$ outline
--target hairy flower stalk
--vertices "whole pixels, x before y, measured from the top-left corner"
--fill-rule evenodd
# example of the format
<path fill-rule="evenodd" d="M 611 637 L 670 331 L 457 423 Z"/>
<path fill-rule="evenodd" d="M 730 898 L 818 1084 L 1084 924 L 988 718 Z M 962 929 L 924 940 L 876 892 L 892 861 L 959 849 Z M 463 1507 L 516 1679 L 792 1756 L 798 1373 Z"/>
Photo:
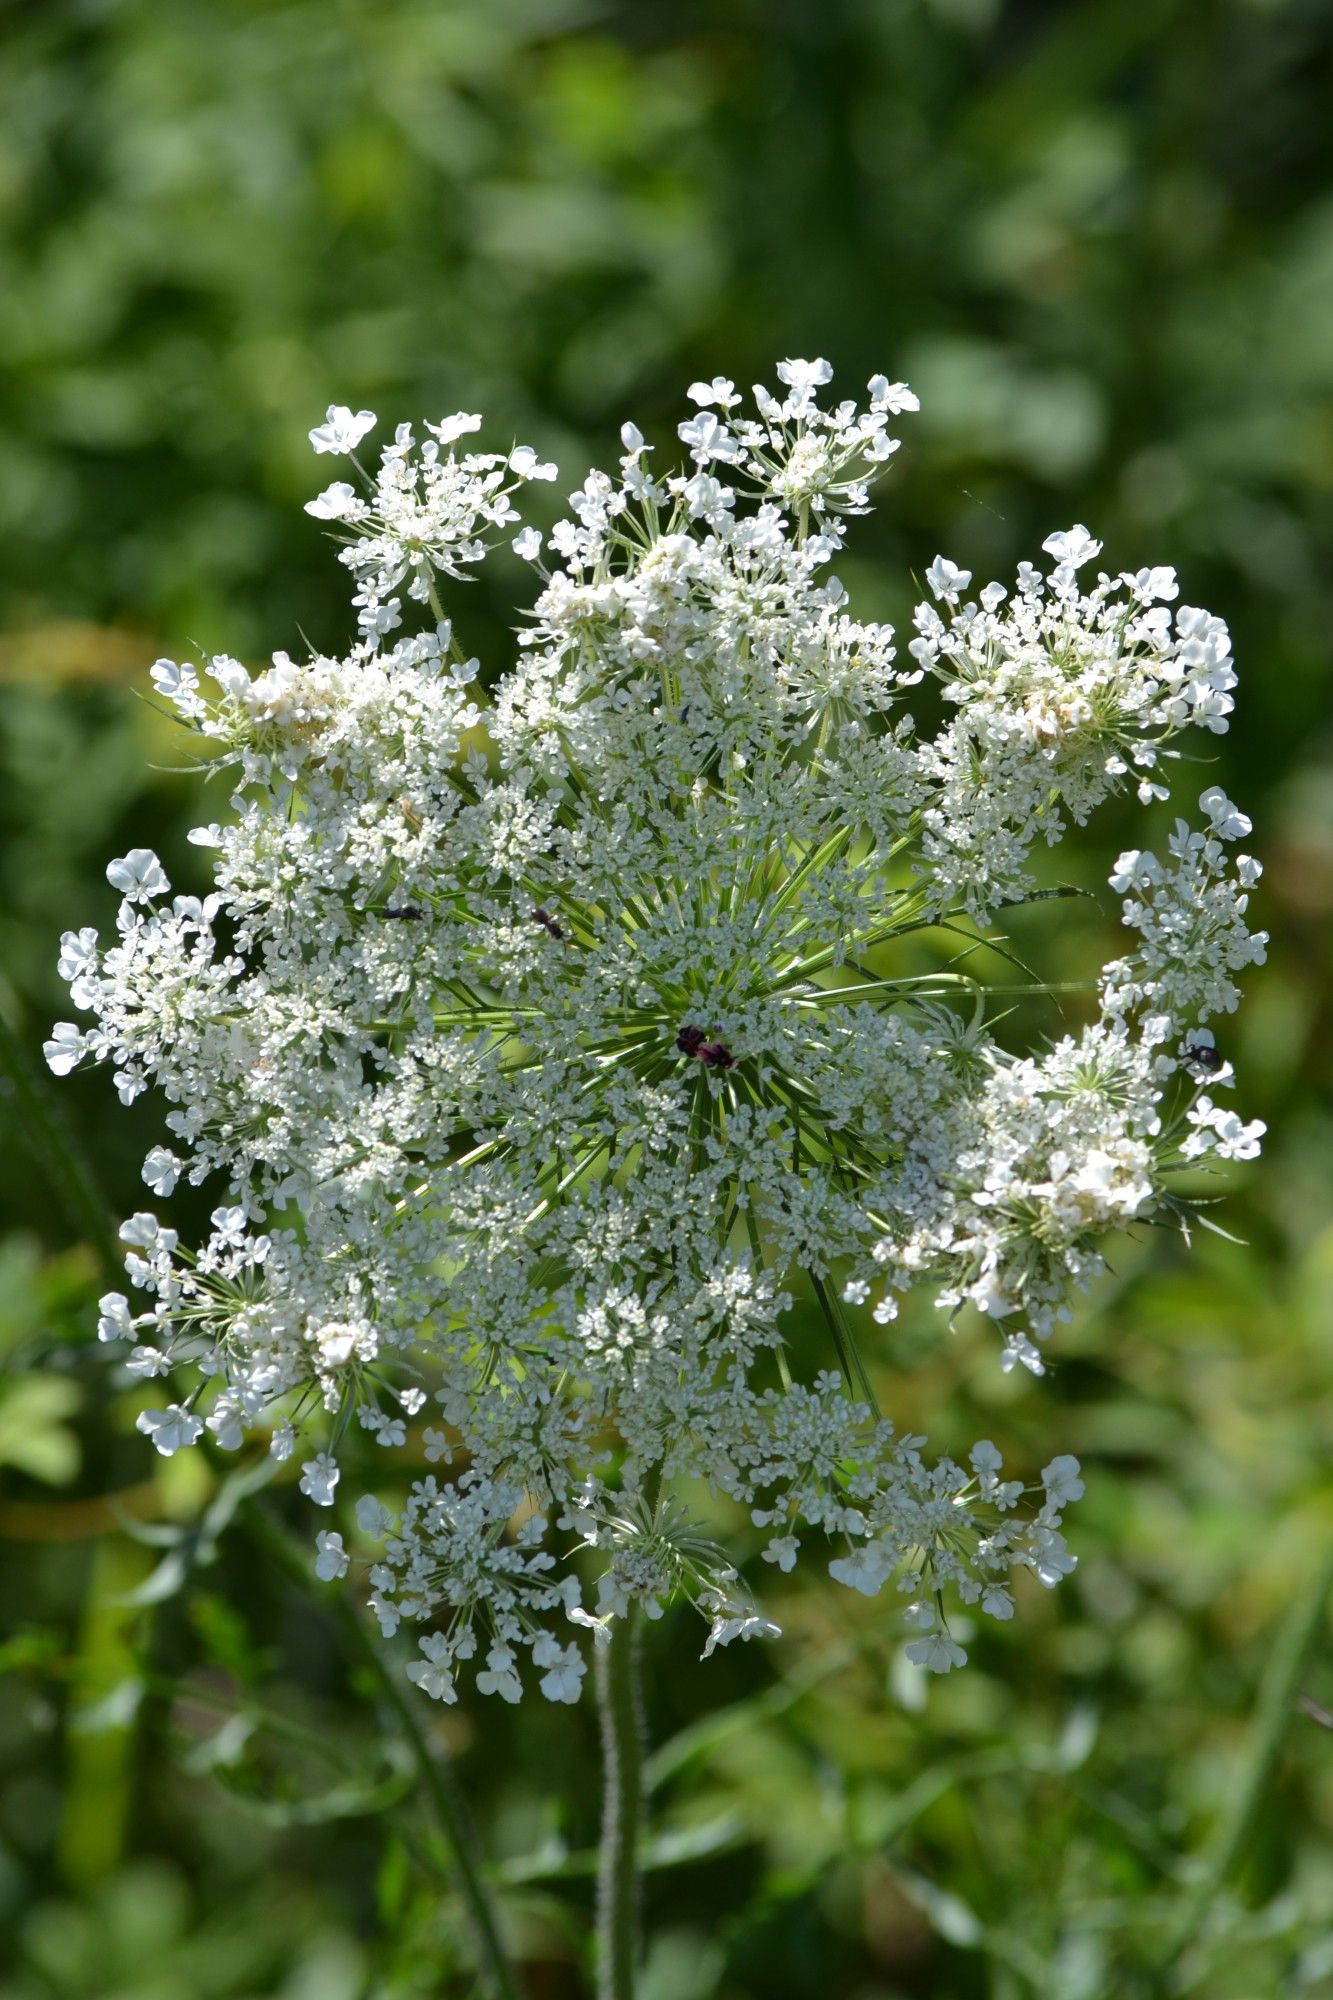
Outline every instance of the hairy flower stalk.
<path fill-rule="evenodd" d="M 633 2000 L 639 1943 L 639 1884 L 638 1843 L 643 1804 L 641 1695 L 638 1675 L 639 1621 L 635 1606 L 596 1652 L 595 1676 L 601 1726 L 604 1791 L 597 1889 L 598 2000 Z"/>
<path fill-rule="evenodd" d="M 591 473 L 549 539 L 518 523 L 522 489 L 555 473 L 529 450 L 469 451 L 475 416 L 397 432 L 370 475 L 355 455 L 374 418 L 335 408 L 312 441 L 350 466 L 309 508 L 339 535 L 360 636 L 345 658 L 156 665 L 154 684 L 234 788 L 228 815 L 191 836 L 214 860 L 207 896 L 174 895 L 156 855 L 137 848 L 107 870 L 122 897 L 114 942 L 67 933 L 60 962 L 91 1025 L 59 1024 L 47 1048 L 54 1069 L 107 1060 L 126 1103 L 155 1086 L 169 1131 L 143 1169 L 160 1205 L 182 1179 L 217 1190 L 210 1234 L 195 1248 L 148 1209 L 122 1227 L 133 1293 L 102 1300 L 101 1335 L 124 1346 L 131 1374 L 172 1384 L 139 1424 L 160 1451 L 262 1436 L 332 1523 L 316 1540 L 320 1576 L 347 1570 L 342 1467 L 353 1428 L 420 1467 L 397 1511 L 365 1492 L 354 1502 L 380 1626 L 418 1628 L 417 1686 L 450 1702 L 465 1668 L 483 1694 L 577 1699 L 589 1641 L 682 1600 L 702 1614 L 713 1646 L 771 1630 L 727 1553 L 692 1523 L 701 1488 L 748 1517 L 780 1571 L 814 1538 L 836 1580 L 871 1596 L 895 1577 L 917 1662 L 941 1672 L 965 1657 L 945 1619 L 949 1598 L 1007 1620 L 1015 1570 L 1052 1585 L 1073 1567 L 1060 1525 L 1082 1482 L 1066 1455 L 1026 1489 L 983 1440 L 964 1464 L 930 1457 L 876 1409 L 862 1357 L 913 1286 L 996 1324 L 1003 1364 L 1031 1368 L 1116 1231 L 1183 1210 L 1174 1177 L 1210 1156 L 1250 1158 L 1262 1132 L 1223 1105 L 1231 1074 L 1204 1024 L 1237 1004 L 1236 975 L 1264 951 L 1244 919 L 1258 864 L 1229 850 L 1250 826 L 1215 787 L 1156 854 L 1120 856 L 1126 950 L 1089 983 L 1086 1023 L 1057 1041 L 1016 1047 L 1009 988 L 980 978 L 997 912 L 1039 893 L 1032 857 L 1123 787 L 1163 800 L 1177 736 L 1225 729 L 1235 678 L 1223 623 L 1181 604 L 1171 570 L 1107 573 L 1085 528 L 1053 534 L 1007 588 L 935 559 L 905 657 L 888 627 L 856 619 L 829 568 L 916 398 L 876 376 L 865 405 L 820 403 L 827 363 L 786 362 L 746 416 L 730 383 L 694 384 L 685 469 L 659 477 L 640 432 L 626 424 L 618 476 Z M 513 663 L 485 676 L 455 636 L 452 589 L 506 538 L 540 581 Z M 809 1370 L 786 1347 L 794 1293 L 806 1284 L 828 1325 L 829 1367 Z M 934 683 L 944 721 L 914 720 L 914 689 Z"/>

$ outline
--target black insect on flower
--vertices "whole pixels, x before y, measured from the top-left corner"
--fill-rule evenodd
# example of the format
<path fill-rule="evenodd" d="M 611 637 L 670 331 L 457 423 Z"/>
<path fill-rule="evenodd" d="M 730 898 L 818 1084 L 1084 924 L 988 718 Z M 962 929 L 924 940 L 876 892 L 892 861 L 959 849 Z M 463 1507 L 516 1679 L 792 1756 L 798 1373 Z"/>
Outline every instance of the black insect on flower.
<path fill-rule="evenodd" d="M 676 1047 L 681 1053 L 699 1060 L 706 1068 L 725 1069 L 734 1066 L 735 1059 L 726 1044 L 716 1037 L 716 1033 L 710 1038 L 709 1032 L 693 1024 L 687 1024 L 679 1032 L 676 1038 Z"/>
<path fill-rule="evenodd" d="M 559 921 L 547 910 L 541 906 L 536 906 L 529 913 L 531 920 L 540 925 L 553 939 L 562 940 L 565 934 Z"/>
<path fill-rule="evenodd" d="M 387 920 L 417 922 L 424 921 L 426 913 L 420 907 L 411 904 L 402 906 L 387 906 L 379 913 Z"/>
<path fill-rule="evenodd" d="M 1210 1042 L 1192 1041 L 1182 1050 L 1181 1061 L 1188 1069 L 1201 1076 L 1211 1076 L 1217 1074 L 1224 1066 L 1225 1059 L 1220 1051 Z"/>

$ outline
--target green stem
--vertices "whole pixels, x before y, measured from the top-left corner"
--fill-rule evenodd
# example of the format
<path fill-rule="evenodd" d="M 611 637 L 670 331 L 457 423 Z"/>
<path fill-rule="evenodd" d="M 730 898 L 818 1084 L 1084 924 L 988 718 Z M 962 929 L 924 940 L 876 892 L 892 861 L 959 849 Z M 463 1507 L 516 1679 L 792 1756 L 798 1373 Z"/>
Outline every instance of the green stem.
<path fill-rule="evenodd" d="M 1231 1799 L 1219 1826 L 1202 1874 L 1189 1892 L 1183 1913 L 1171 1934 L 1162 1960 L 1164 1969 L 1173 1965 L 1197 1936 L 1211 1908 L 1243 1854 L 1256 1816 L 1271 1782 L 1297 1700 L 1300 1679 L 1320 1631 L 1333 1581 L 1333 1553 L 1331 1549 L 1305 1594 L 1296 1599 L 1278 1631 L 1259 1686 L 1251 1746 Z"/>
<path fill-rule="evenodd" d="M 460 1895 L 470 1918 L 478 1952 L 482 1986 L 494 2000 L 520 2000 L 519 1984 L 501 1938 L 499 1921 L 476 1848 L 476 1837 L 465 1801 L 451 1765 L 430 1742 L 406 1689 L 344 1591 L 331 1592 L 330 1609 L 347 1640 L 367 1668 L 408 1745 L 452 1861 Z M 262 1506 L 251 1502 L 246 1511 L 251 1531 L 295 1582 L 308 1589 L 309 1567 L 304 1555 Z"/>
<path fill-rule="evenodd" d="M 638 1957 L 639 1841 L 643 1799 L 643 1750 L 639 1671 L 639 1612 L 633 1605 L 623 1618 L 612 1621 L 610 1641 L 598 1647 L 595 1662 L 596 1688 L 600 1714 L 604 1780 L 603 1812 L 597 1898 L 597 2000 L 633 2000 Z"/>

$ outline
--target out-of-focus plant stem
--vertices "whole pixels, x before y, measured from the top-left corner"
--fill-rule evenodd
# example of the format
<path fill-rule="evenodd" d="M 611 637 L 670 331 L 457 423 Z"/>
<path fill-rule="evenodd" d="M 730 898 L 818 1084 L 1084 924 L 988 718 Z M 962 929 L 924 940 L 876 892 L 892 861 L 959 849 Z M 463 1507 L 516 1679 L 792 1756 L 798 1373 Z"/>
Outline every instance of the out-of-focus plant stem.
<path fill-rule="evenodd" d="M 492 2000 L 521 2000 L 521 1990 L 503 1941 L 498 1914 L 484 1876 L 470 1815 L 451 1767 L 430 1742 L 406 1690 L 400 1686 L 395 1671 L 343 1590 L 330 1592 L 329 1606 L 350 1647 L 367 1668 L 409 1747 L 451 1857 L 460 1894 L 471 1921 L 477 1947 L 482 1986 Z M 250 1502 L 245 1516 L 254 1536 L 294 1581 L 308 1590 L 310 1566 L 304 1554 L 260 1502 Z"/>
<path fill-rule="evenodd" d="M 80 1145 L 71 1137 L 61 1109 L 52 1101 L 48 1077 L 15 1031 L 12 1018 L 18 1006 L 10 984 L 0 974 L 0 1072 L 10 1083 L 15 1106 L 31 1145 L 76 1231 L 84 1235 L 113 1281 L 122 1273 L 116 1221 Z"/>

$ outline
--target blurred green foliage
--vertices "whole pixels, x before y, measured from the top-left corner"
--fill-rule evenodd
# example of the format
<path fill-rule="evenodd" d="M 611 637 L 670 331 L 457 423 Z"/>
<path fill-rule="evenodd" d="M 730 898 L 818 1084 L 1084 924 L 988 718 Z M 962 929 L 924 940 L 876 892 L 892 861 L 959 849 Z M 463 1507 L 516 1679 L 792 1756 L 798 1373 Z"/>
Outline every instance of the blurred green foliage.
<path fill-rule="evenodd" d="M 881 1358 L 885 1405 L 947 1446 L 987 1432 L 1032 1464 L 1054 1437 L 1088 1462 L 1077 1579 L 980 1643 L 968 1673 L 926 1692 L 903 1664 L 883 1606 L 851 1607 L 813 1572 L 784 1585 L 781 1643 L 693 1668 L 694 1630 L 661 1633 L 648 1689 L 656 1751 L 647 2000 L 1150 2000 L 1333 1996 L 1333 1665 L 1317 1599 L 1333 1529 L 1332 741 L 1328 661 L 1333 618 L 1333 23 L 1324 0 L 78 0 L 74 0 L 0 3 L 0 1114 L 0 1527 L 6 1574 L 0 1645 L 0 1990 L 15 2000 L 403 2000 L 469 1991 L 468 1955 L 442 1854 L 393 1733 L 327 1602 L 272 1573 L 248 1533 L 246 1496 L 201 1458 L 150 1463 L 126 1392 L 87 1346 L 111 1214 L 133 1207 L 152 1111 L 118 1114 L 101 1076 L 50 1091 L 31 1056 L 62 996 L 52 969 L 60 929 L 110 917 L 104 859 L 149 841 L 188 879 L 190 795 L 143 689 L 155 654 L 339 642 L 346 628 L 339 574 L 301 505 L 314 486 L 304 433 L 334 399 L 405 416 L 476 407 L 580 473 L 627 415 L 667 435 L 692 375 L 766 379 L 782 354 L 826 353 L 852 382 L 881 367 L 912 380 L 924 403 L 880 512 L 858 531 L 843 577 L 879 614 L 903 616 L 907 575 L 937 551 L 1001 574 L 1055 526 L 1088 520 L 1118 563 L 1175 562 L 1188 595 L 1229 618 L 1244 678 L 1238 722 L 1209 769 L 1253 814 L 1274 951 L 1233 1036 L 1245 1107 L 1273 1127 L 1265 1162 L 1238 1177 L 1223 1219 L 1248 1241 L 1129 1245 L 1038 1387 L 1000 1378 L 987 1340 L 912 1314 Z M 536 1997 L 579 1993 L 597 1792 L 590 1716 L 476 1705 L 432 1723 L 459 1758 Z M 474 633 L 502 658 L 512 571 L 468 600 Z M 1089 880 L 1120 831 L 1112 819 L 1087 845 Z M 1063 924 L 1039 949 L 1077 956 L 1081 933 Z"/>

